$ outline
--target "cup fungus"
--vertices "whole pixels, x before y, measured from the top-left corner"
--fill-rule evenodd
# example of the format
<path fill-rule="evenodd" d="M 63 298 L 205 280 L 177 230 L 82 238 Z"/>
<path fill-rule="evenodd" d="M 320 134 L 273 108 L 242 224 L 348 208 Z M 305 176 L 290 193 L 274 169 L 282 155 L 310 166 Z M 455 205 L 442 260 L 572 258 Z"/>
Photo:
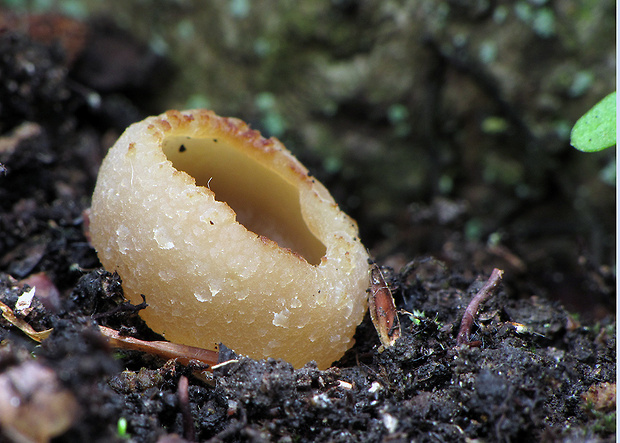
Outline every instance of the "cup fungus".
<path fill-rule="evenodd" d="M 141 314 L 151 328 L 173 342 L 210 349 L 220 341 L 238 352 L 256 358 L 283 358 L 298 367 L 313 359 L 324 369 L 351 347 L 353 335 L 365 312 L 369 276 L 368 255 L 358 236 L 356 223 L 340 210 L 324 186 L 309 175 L 307 169 L 275 138 L 266 139 L 238 119 L 220 117 L 207 110 L 173 111 L 131 125 L 109 151 L 101 166 L 93 197 L 90 221 L 90 233 L 101 262 L 108 269 L 120 273 L 126 295 L 137 304 L 145 294 L 149 306 Z"/>

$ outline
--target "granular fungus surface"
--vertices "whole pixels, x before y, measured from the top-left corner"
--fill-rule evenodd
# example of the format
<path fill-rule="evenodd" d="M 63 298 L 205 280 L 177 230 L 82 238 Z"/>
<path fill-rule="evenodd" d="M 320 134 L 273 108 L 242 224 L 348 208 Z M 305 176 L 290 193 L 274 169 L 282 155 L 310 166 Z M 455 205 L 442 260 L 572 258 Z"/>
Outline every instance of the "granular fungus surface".
<path fill-rule="evenodd" d="M 100 168 L 90 215 L 90 234 L 103 266 L 121 275 L 126 295 L 137 304 L 145 294 L 149 306 L 140 313 L 151 328 L 172 342 L 211 349 L 221 342 L 238 352 L 255 358 L 280 357 L 299 367 L 313 360 L 324 370 L 353 344 L 352 337 L 365 312 L 369 277 L 368 254 L 359 239 L 356 223 L 340 210 L 326 189 L 275 139 L 266 139 L 238 119 L 220 117 L 207 110 L 181 111 L 171 111 L 130 126 L 110 150 Z"/>

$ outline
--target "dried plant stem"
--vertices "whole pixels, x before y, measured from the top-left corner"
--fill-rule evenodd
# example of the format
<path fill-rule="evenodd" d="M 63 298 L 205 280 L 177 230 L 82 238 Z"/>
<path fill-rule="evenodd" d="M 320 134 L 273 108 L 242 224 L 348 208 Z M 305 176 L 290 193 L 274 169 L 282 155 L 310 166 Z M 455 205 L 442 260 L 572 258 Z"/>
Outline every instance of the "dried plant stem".
<path fill-rule="evenodd" d="M 504 271 L 496 268 L 494 268 L 488 280 L 485 284 L 472 299 L 467 307 L 463 316 L 458 334 L 456 339 L 457 345 L 461 345 L 469 343 L 470 333 L 472 326 L 480 304 L 488 299 L 498 287 L 502 279 Z"/>
<path fill-rule="evenodd" d="M 112 346 L 123 349 L 140 351 L 150 353 L 166 359 L 176 359 L 181 365 L 187 365 L 193 362 L 197 362 L 206 364 L 210 367 L 217 364 L 219 352 L 215 351 L 161 341 L 145 341 L 130 337 L 120 335 L 116 330 L 102 326 L 99 326 L 100 331 L 109 341 Z"/>

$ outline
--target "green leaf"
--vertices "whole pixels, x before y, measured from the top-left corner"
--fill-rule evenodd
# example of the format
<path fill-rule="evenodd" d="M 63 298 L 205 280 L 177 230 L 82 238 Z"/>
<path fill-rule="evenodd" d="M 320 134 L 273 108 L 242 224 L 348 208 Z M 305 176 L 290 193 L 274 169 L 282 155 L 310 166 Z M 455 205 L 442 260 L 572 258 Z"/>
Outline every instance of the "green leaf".
<path fill-rule="evenodd" d="M 612 146 L 616 144 L 616 92 L 613 92 L 604 98 L 578 120 L 571 132 L 571 145 L 577 149 L 584 152 L 596 152 Z"/>

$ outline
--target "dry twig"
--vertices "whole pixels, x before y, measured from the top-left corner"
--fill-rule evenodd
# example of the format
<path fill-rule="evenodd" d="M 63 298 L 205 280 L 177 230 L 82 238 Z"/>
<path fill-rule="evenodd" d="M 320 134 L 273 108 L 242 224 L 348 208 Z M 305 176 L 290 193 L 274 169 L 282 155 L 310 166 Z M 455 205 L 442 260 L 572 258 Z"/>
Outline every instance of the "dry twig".
<path fill-rule="evenodd" d="M 467 307 L 463 316 L 458 334 L 456 340 L 458 345 L 466 344 L 469 343 L 470 333 L 474 320 L 480 304 L 488 299 L 498 287 L 502 279 L 503 271 L 496 268 L 494 268 L 488 280 L 485 284 L 472 299 Z"/>
<path fill-rule="evenodd" d="M 206 364 L 210 367 L 217 364 L 219 352 L 215 351 L 162 341 L 144 341 L 132 337 L 120 335 L 116 330 L 102 326 L 99 326 L 100 331 L 109 341 L 112 346 L 123 349 L 141 351 L 156 355 L 166 359 L 175 359 L 181 364 L 186 366 L 193 362 L 198 362 Z"/>

